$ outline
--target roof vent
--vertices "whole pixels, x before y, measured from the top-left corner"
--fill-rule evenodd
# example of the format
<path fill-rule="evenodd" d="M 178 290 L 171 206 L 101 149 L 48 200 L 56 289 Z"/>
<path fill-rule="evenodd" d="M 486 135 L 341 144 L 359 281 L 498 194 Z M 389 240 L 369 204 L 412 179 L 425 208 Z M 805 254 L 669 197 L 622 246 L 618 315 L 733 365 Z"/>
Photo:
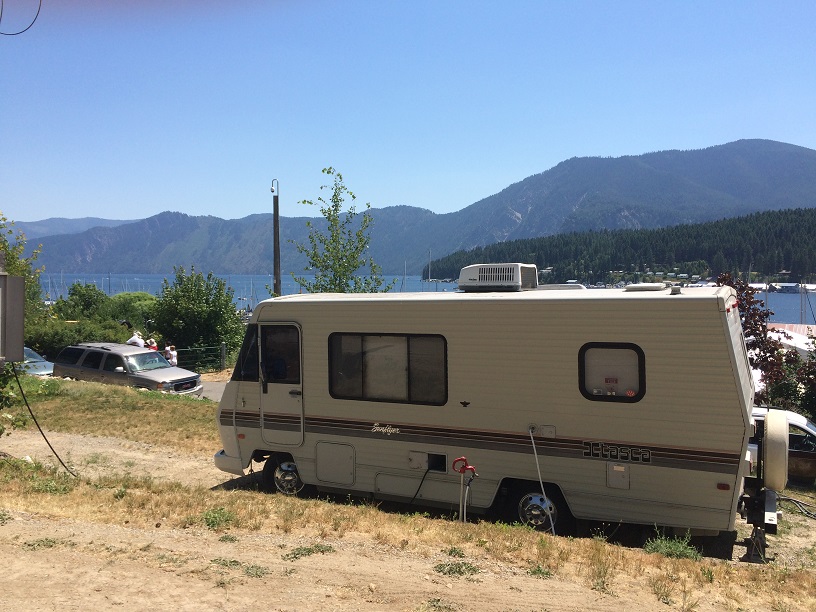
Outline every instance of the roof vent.
<path fill-rule="evenodd" d="M 464 267 L 461 271 L 458 282 L 458 288 L 463 291 L 473 292 L 482 291 L 517 291 L 538 288 L 538 276 L 536 266 L 532 264 L 512 263 L 496 263 L 494 264 L 476 264 Z"/>
<path fill-rule="evenodd" d="M 667 285 L 663 283 L 636 283 L 625 286 L 625 291 L 661 291 L 667 288 Z"/>

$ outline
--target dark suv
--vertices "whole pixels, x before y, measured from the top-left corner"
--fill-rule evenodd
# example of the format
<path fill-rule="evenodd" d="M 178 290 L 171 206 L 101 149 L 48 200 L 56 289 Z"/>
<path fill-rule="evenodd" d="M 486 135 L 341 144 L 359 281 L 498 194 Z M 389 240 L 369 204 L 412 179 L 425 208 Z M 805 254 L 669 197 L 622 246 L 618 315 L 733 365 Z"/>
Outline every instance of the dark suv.
<path fill-rule="evenodd" d="M 109 343 L 83 343 L 63 348 L 54 361 L 53 377 L 67 377 L 80 380 L 130 386 L 169 393 L 201 395 L 203 389 L 199 374 L 171 365 L 160 352 L 146 348 L 125 344 Z"/>

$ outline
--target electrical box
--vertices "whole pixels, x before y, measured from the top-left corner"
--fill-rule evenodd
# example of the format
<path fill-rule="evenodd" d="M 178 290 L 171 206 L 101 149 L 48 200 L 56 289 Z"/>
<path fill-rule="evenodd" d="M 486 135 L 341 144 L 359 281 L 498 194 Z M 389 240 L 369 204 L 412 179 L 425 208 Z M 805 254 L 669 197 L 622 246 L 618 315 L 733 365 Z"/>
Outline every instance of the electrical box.
<path fill-rule="evenodd" d="M 24 278 L 0 273 L 0 362 L 24 362 L 24 312 L 25 290 Z"/>

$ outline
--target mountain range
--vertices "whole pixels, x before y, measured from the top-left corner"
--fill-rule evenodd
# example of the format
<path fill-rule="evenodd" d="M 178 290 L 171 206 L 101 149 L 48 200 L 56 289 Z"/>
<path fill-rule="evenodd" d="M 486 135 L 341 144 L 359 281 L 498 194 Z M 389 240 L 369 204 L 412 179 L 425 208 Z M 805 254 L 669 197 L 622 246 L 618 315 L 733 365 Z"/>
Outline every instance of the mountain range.
<path fill-rule="evenodd" d="M 370 253 L 387 274 L 419 274 L 430 259 L 503 241 L 601 229 L 646 229 L 732 218 L 762 211 L 816 207 L 816 150 L 769 140 L 743 140 L 693 151 L 664 151 L 614 158 L 586 157 L 569 159 L 542 173 L 531 176 L 461 210 L 441 215 L 413 205 L 373 208 Z M 231 220 L 168 211 L 145 219 L 126 221 L 95 219 L 52 219 L 14 224 L 28 237 L 27 252 L 42 243 L 38 262 L 50 272 L 83 273 L 171 273 L 174 266 L 221 274 L 268 274 L 273 268 L 273 214 L 258 214 Z M 307 244 L 308 220 L 319 230 L 327 226 L 323 218 L 281 217 L 281 271 L 301 273 L 306 260 L 298 254 L 294 243 Z"/>

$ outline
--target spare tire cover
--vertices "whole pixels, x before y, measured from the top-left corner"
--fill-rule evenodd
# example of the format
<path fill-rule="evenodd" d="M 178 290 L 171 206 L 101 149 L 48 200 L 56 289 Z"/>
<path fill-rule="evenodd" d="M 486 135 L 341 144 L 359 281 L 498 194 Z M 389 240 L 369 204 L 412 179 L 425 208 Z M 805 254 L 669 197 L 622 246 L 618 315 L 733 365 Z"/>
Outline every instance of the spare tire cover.
<path fill-rule="evenodd" d="M 788 476 L 788 424 L 785 412 L 780 410 L 769 410 L 765 419 L 765 428 L 763 450 L 763 471 L 765 484 L 767 488 L 780 492 L 786 487 Z"/>

